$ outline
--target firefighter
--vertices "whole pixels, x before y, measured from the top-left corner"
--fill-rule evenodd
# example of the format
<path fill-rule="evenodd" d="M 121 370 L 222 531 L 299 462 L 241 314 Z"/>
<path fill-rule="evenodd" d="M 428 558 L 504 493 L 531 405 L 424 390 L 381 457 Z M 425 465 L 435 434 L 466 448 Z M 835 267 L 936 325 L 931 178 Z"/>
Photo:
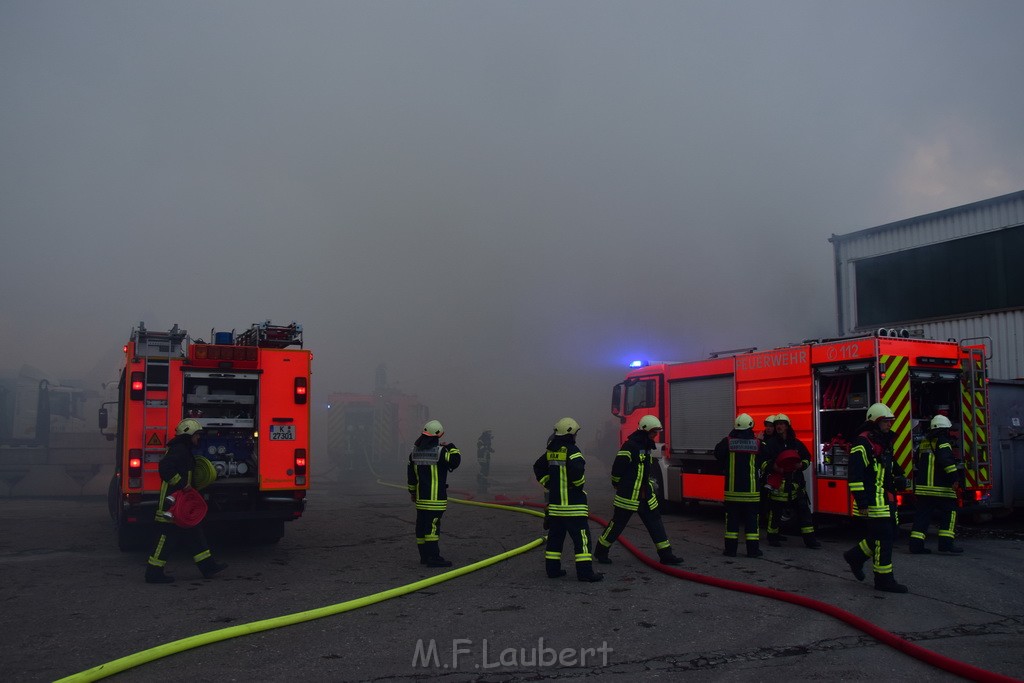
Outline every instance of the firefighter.
<path fill-rule="evenodd" d="M 739 528 L 742 522 L 745 532 L 747 557 L 761 557 L 763 553 L 759 547 L 759 521 L 760 503 L 759 476 L 764 462 L 764 444 L 753 432 L 754 421 L 747 413 L 741 413 L 736 417 L 733 430 L 715 446 L 714 456 L 723 467 L 725 478 L 724 502 L 726 511 L 725 548 L 723 554 L 730 557 L 736 557 L 739 540 Z"/>
<path fill-rule="evenodd" d="M 781 533 L 781 517 L 784 510 L 788 507 L 796 518 L 805 546 L 812 549 L 821 549 L 821 543 L 816 538 L 806 486 L 806 481 L 803 472 L 810 466 L 811 456 L 805 445 L 794 435 L 788 415 L 780 413 L 774 416 L 775 438 L 767 441 L 765 471 L 780 476 L 781 480 L 769 493 L 769 507 L 767 521 L 767 536 L 769 545 L 779 548 L 784 537 Z"/>
<path fill-rule="evenodd" d="M 658 418 L 647 414 L 640 419 L 637 430 L 632 433 L 622 445 L 615 458 L 611 474 L 612 484 L 616 489 L 613 506 L 613 517 L 595 543 L 594 556 L 601 564 L 611 564 L 609 549 L 624 529 L 634 512 L 638 513 L 656 547 L 661 563 L 668 565 L 681 565 L 683 560 L 673 554 L 658 508 L 658 502 L 652 478 L 652 467 L 656 467 L 651 458 L 651 451 L 657 448 L 656 439 L 663 426 Z"/>
<path fill-rule="evenodd" d="M 766 416 L 763 422 L 763 429 L 761 437 L 762 441 L 767 442 L 775 438 L 775 433 L 776 435 L 774 424 L 777 416 L 775 414 Z"/>
<path fill-rule="evenodd" d="M 931 552 L 924 544 L 927 529 L 933 517 L 938 516 L 938 549 L 939 553 L 961 554 L 964 549 L 954 544 L 956 519 L 957 495 L 964 464 L 955 457 L 950 431 L 952 424 L 945 415 L 935 415 L 930 422 L 930 431 L 920 445 L 915 461 L 914 490 L 916 505 L 915 516 L 910 538 L 910 552 L 916 554 L 927 554 Z"/>
<path fill-rule="evenodd" d="M 868 408 L 865 423 L 858 429 L 859 435 L 853 442 L 849 458 L 848 481 L 850 491 L 854 499 L 853 516 L 861 521 L 864 535 L 858 544 L 842 554 L 856 579 L 864 580 L 863 564 L 870 558 L 873 563 L 875 590 L 905 594 L 909 588 L 897 582 L 893 574 L 892 551 L 896 528 L 898 523 L 895 494 L 906 487 L 906 480 L 899 472 L 895 475 L 890 433 L 895 417 L 890 408 L 885 403 L 876 403 Z"/>
<path fill-rule="evenodd" d="M 478 492 L 484 494 L 488 492 L 490 458 L 494 450 L 492 447 L 492 435 L 491 430 L 485 430 L 481 434 L 477 442 L 477 461 L 479 466 L 478 483 Z"/>
<path fill-rule="evenodd" d="M 407 470 L 408 490 L 416 508 L 415 534 L 420 557 L 420 563 L 429 567 L 451 567 L 452 562 L 442 557 L 439 550 L 440 521 L 447 507 L 447 474 L 458 468 L 461 462 L 461 453 L 454 444 L 439 442 L 445 431 L 440 421 L 430 420 L 424 424 L 421 434 L 416 440 L 409 456 Z"/>
<path fill-rule="evenodd" d="M 581 427 L 573 418 L 565 417 L 555 422 L 553 434 L 548 440 L 545 452 L 535 461 L 533 467 L 536 480 L 546 488 L 548 501 L 544 525 L 548 530 L 545 558 L 546 573 L 549 578 L 559 578 L 567 573 L 561 566 L 561 554 L 566 534 L 570 537 L 574 547 L 576 576 L 579 581 L 596 582 L 603 579 L 603 574 L 593 571 L 589 534 L 587 495 L 584 489 L 585 479 L 585 461 L 582 453 L 576 444 L 576 435 Z"/>
<path fill-rule="evenodd" d="M 182 536 L 189 545 L 193 558 L 203 577 L 208 579 L 227 568 L 227 564 L 217 562 L 213 559 L 201 525 L 189 528 L 182 528 L 175 525 L 167 511 L 174 500 L 173 493 L 191 488 L 196 461 L 192 451 L 199 443 L 202 425 L 197 419 L 185 418 L 175 428 L 175 437 L 169 441 L 164 455 L 158 464 L 161 486 L 155 518 L 158 530 L 154 549 L 148 560 L 145 578 L 146 583 L 171 583 L 175 578 L 164 573 L 166 558 Z"/>

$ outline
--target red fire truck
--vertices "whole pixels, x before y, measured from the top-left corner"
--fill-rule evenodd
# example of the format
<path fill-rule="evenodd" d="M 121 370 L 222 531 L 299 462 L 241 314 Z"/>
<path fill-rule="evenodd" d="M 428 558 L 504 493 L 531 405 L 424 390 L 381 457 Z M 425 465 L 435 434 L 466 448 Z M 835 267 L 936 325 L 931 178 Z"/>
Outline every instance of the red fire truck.
<path fill-rule="evenodd" d="M 930 419 L 941 412 L 952 421 L 966 467 L 965 505 L 984 507 L 992 487 L 987 432 L 989 421 L 984 346 L 911 338 L 906 330 L 880 330 L 873 336 L 818 340 L 767 350 L 746 349 L 712 354 L 709 359 L 689 362 L 634 363 L 625 380 L 614 387 L 611 412 L 620 420 L 620 436 L 623 440 L 636 429 L 640 416 L 654 413 L 664 424 L 657 483 L 661 499 L 676 502 L 724 500 L 723 471 L 713 455 L 714 445 L 730 431 L 736 414 L 749 413 L 758 432 L 767 415 L 785 413 L 797 435 L 817 457 L 808 473 L 808 491 L 814 512 L 850 515 L 851 503 L 846 478 L 850 445 L 872 402 L 885 402 L 897 417 L 893 427 L 895 460 L 909 478 L 912 472 L 914 446 L 927 432 Z"/>
<path fill-rule="evenodd" d="M 215 482 L 202 490 L 209 506 L 208 521 L 238 525 L 249 541 L 275 543 L 283 534 L 285 522 L 302 516 L 309 483 L 310 412 L 309 398 L 312 352 L 303 349 L 301 325 L 274 326 L 268 320 L 242 332 L 211 332 L 211 343 L 192 339 L 176 325 L 167 332 L 151 332 L 141 322 L 124 347 L 125 364 L 120 377 L 116 427 L 107 437 L 116 442 L 115 471 L 109 487 L 109 505 L 121 550 L 137 549 L 147 544 L 161 483 L 157 466 L 180 419 L 192 416 L 205 426 L 197 454 L 210 460 L 217 474 Z M 106 406 L 99 415 L 101 431 L 109 428 Z"/>

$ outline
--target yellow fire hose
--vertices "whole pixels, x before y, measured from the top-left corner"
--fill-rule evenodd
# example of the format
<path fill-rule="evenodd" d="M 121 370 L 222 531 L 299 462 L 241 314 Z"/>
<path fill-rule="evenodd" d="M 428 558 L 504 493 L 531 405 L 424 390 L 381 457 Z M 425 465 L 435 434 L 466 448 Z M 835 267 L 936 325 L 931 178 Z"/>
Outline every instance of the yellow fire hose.
<path fill-rule="evenodd" d="M 354 610 L 407 594 L 463 576 L 526 552 L 543 544 L 546 538 L 539 538 L 527 544 L 469 565 L 448 571 L 432 577 L 367 596 L 320 608 L 224 628 L 192 636 L 161 645 L 120 658 L 58 680 L 57 683 L 95 681 L 164 657 L 208 644 L 326 617 Z M 513 511 L 543 517 L 539 511 L 505 505 L 450 498 L 455 503 Z M 404 489 L 405 487 L 379 482 L 387 486 Z"/>

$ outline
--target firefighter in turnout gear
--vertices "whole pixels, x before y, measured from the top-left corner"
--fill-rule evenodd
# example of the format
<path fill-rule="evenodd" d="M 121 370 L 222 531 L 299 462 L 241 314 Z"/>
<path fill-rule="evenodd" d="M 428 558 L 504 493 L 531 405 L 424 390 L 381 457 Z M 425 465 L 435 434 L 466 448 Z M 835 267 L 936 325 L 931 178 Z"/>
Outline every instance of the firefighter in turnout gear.
<path fill-rule="evenodd" d="M 668 565 L 681 565 L 683 560 L 673 554 L 658 508 L 658 500 L 652 480 L 652 468 L 658 466 L 651 461 L 651 451 L 656 449 L 656 436 L 662 429 L 662 424 L 658 418 L 652 415 L 644 415 L 639 422 L 639 428 L 628 437 L 617 454 L 612 467 L 611 480 L 616 489 L 613 517 L 598 538 L 594 548 L 594 556 L 601 564 L 611 564 L 609 549 L 624 529 L 634 512 L 639 515 L 656 547 L 661 563 Z"/>
<path fill-rule="evenodd" d="M 821 545 L 815 534 L 804 472 L 810 465 L 811 457 L 807 448 L 794 434 L 788 416 L 781 413 L 774 416 L 775 438 L 766 442 L 767 448 L 765 470 L 781 476 L 781 483 L 770 491 L 767 524 L 767 537 L 770 546 L 779 547 L 785 538 L 781 533 L 781 517 L 784 510 L 788 507 L 796 518 L 805 546 L 812 549 L 820 549 Z"/>
<path fill-rule="evenodd" d="M 561 567 L 561 554 L 566 534 L 570 537 L 574 548 L 576 574 L 579 581 L 594 582 L 603 580 L 603 575 L 593 571 L 589 534 L 587 495 L 584 489 L 585 481 L 585 460 L 575 441 L 580 426 L 574 419 L 566 417 L 555 422 L 553 435 L 549 438 L 545 452 L 535 461 L 533 467 L 536 480 L 546 488 L 548 501 L 545 520 L 548 532 L 545 554 L 545 567 L 548 578 L 559 578 L 567 573 Z"/>
<path fill-rule="evenodd" d="M 415 534 L 420 557 L 420 563 L 429 567 L 450 567 L 453 563 L 441 556 L 439 549 L 440 521 L 447 507 L 447 474 L 457 469 L 461 462 L 461 452 L 453 444 L 442 444 L 439 439 L 445 433 L 442 424 L 436 420 L 430 420 L 424 426 L 409 456 L 407 470 L 408 490 L 416 508 Z"/>
<path fill-rule="evenodd" d="M 933 517 L 938 516 L 938 549 L 939 553 L 960 554 L 964 550 L 954 543 L 956 518 L 957 494 L 964 465 L 955 456 L 950 431 L 952 424 L 945 415 L 937 415 L 930 421 L 930 431 L 920 445 L 915 459 L 914 490 L 916 505 L 915 516 L 910 538 L 910 552 L 916 554 L 927 554 L 931 552 L 924 544 L 927 529 Z"/>
<path fill-rule="evenodd" d="M 199 444 L 202 423 L 187 417 L 177 425 L 174 438 L 169 441 L 164 455 L 159 463 L 161 486 L 155 518 L 158 530 L 154 549 L 148 560 L 145 577 L 146 583 L 171 583 L 175 578 L 164 573 L 166 558 L 182 536 L 189 545 L 194 561 L 204 577 L 208 579 L 227 568 L 226 564 L 216 562 L 212 556 L 204 533 L 200 524 L 190 528 L 182 528 L 175 525 L 168 510 L 174 501 L 174 493 L 191 488 L 193 472 L 196 466 L 196 460 L 191 450 Z"/>
<path fill-rule="evenodd" d="M 753 433 L 754 421 L 748 414 L 742 413 L 736 417 L 733 430 L 716 445 L 714 453 L 716 459 L 723 467 L 725 478 L 724 504 L 726 511 L 725 548 L 723 554 L 730 557 L 736 557 L 739 540 L 739 528 L 742 522 L 745 532 L 747 557 L 761 557 L 763 553 L 759 547 L 759 518 L 760 506 L 759 475 L 763 467 L 764 455 L 764 443 Z"/>
<path fill-rule="evenodd" d="M 896 593 L 907 593 L 907 587 L 897 582 L 893 574 L 892 553 L 895 533 L 898 522 L 895 497 L 897 490 L 905 489 L 906 481 L 901 473 L 893 474 L 894 463 L 890 432 L 895 416 L 885 403 L 874 403 L 867 411 L 867 420 L 859 429 L 859 436 L 854 440 L 849 457 L 848 484 L 854 499 L 853 514 L 863 525 L 863 539 L 842 555 L 857 580 L 864 580 L 863 564 L 870 558 L 873 563 L 875 589 Z"/>

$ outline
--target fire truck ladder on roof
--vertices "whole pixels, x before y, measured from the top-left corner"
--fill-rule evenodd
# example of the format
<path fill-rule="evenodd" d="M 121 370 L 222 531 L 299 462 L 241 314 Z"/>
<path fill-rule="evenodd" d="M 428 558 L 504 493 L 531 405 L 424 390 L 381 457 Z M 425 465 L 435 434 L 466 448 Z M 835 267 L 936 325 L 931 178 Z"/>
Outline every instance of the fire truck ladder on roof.
<path fill-rule="evenodd" d="M 281 349 L 293 346 L 303 347 L 302 327 L 294 322 L 286 326 L 278 326 L 272 325 L 270 320 L 260 323 L 255 323 L 247 330 L 239 334 L 236 340 L 236 346 L 254 346 L 264 348 L 274 348 Z"/>

